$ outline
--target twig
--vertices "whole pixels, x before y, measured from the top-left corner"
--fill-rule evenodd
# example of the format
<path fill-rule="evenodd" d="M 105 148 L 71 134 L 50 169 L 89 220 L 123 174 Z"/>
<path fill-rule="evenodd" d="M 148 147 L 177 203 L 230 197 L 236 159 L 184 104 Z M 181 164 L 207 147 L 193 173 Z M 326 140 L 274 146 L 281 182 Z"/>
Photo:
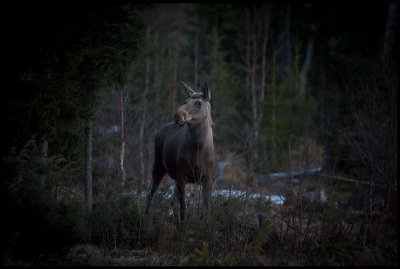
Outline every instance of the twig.
<path fill-rule="evenodd" d="M 340 180 L 354 183 L 358 184 L 362 184 L 369 185 L 370 183 L 369 181 L 365 181 L 353 179 L 341 177 L 339 176 L 333 176 L 324 174 L 320 174 L 320 176 L 327 177 L 327 178 L 331 178 Z M 372 183 L 372 185 L 377 186 L 384 187 L 388 187 L 392 189 L 394 189 L 393 187 L 388 185 L 389 184 L 382 184 Z"/>
<path fill-rule="evenodd" d="M 64 186 L 60 186 L 62 189 L 74 195 L 81 197 L 83 197 L 83 194 L 76 192 Z"/>

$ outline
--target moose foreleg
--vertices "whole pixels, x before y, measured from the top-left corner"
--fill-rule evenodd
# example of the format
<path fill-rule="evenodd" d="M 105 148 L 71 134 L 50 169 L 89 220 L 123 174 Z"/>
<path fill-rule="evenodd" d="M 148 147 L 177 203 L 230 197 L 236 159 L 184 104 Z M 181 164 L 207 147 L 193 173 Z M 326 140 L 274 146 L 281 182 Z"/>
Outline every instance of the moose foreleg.
<path fill-rule="evenodd" d="M 204 215 L 207 215 L 210 209 L 211 188 L 211 180 L 204 179 L 202 183 L 202 197 L 203 203 Z"/>
<path fill-rule="evenodd" d="M 186 204 L 185 197 L 185 184 L 179 184 L 178 189 L 178 195 L 180 206 L 180 218 L 181 222 L 183 222 L 185 217 Z"/>
<path fill-rule="evenodd" d="M 171 203 L 176 224 L 176 225 L 179 229 L 181 222 L 185 221 L 184 220 L 185 212 L 186 208 L 185 195 L 185 184 L 176 182 L 175 187 L 173 199 Z"/>
<path fill-rule="evenodd" d="M 171 206 L 172 208 L 175 221 L 177 227 L 179 227 L 180 222 L 179 207 L 178 197 L 178 193 L 176 185 L 175 186 L 172 202 L 171 200 Z"/>

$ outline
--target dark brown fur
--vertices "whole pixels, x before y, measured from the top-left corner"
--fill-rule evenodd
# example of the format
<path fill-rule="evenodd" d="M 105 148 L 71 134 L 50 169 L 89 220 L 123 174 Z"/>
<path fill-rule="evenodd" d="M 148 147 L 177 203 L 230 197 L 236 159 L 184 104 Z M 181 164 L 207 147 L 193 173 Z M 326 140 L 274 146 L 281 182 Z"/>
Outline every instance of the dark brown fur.
<path fill-rule="evenodd" d="M 214 160 L 214 152 L 213 135 L 211 125 L 211 113 L 210 102 L 211 97 L 207 84 L 203 88 L 201 93 L 196 93 L 188 85 L 181 83 L 185 88 L 185 92 L 188 97 L 183 105 L 179 106 L 175 114 L 174 122 L 166 125 L 157 132 L 155 136 L 155 152 L 152 176 L 153 175 L 147 199 L 146 213 L 150 208 L 152 198 L 166 172 L 175 182 L 175 190 L 172 205 L 175 219 L 178 227 L 184 219 L 186 206 L 185 197 L 185 187 L 186 183 L 198 183 L 202 185 L 202 195 L 204 210 L 206 214 L 210 208 L 210 196 L 212 184 L 212 175 Z M 175 201 L 179 199 L 179 206 Z"/>

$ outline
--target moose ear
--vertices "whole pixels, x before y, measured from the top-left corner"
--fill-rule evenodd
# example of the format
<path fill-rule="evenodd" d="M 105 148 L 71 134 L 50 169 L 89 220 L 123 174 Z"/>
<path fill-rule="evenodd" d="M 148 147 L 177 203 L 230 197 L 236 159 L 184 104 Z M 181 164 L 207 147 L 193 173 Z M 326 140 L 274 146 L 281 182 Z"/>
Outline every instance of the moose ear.
<path fill-rule="evenodd" d="M 188 96 L 189 98 L 194 92 L 186 83 L 182 82 L 181 82 L 180 83 L 183 87 L 182 93 Z"/>
<path fill-rule="evenodd" d="M 212 100 L 211 99 L 211 96 L 210 91 L 208 87 L 208 85 L 206 82 L 202 89 L 203 98 L 207 100 L 208 101 Z"/>

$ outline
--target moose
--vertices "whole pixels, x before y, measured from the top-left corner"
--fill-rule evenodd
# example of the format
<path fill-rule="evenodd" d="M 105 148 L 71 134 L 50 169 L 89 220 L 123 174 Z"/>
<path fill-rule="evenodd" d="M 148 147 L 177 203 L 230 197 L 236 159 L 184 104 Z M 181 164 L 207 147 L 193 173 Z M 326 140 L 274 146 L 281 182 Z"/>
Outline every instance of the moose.
<path fill-rule="evenodd" d="M 180 82 L 183 87 L 183 92 L 187 97 L 183 104 L 178 107 L 174 116 L 174 121 L 167 124 L 155 133 L 154 160 L 152 174 L 152 179 L 147 196 L 146 214 L 148 213 L 151 206 L 152 198 L 166 172 L 175 182 L 175 186 L 173 198 L 171 204 L 177 228 L 184 220 L 186 206 L 185 197 L 185 187 L 187 183 L 197 183 L 202 185 L 202 195 L 204 214 L 207 214 L 210 209 L 210 197 L 212 185 L 212 174 L 214 162 L 214 149 L 210 100 L 211 96 L 207 83 L 202 87 L 201 92 L 196 92 L 184 82 Z"/>

